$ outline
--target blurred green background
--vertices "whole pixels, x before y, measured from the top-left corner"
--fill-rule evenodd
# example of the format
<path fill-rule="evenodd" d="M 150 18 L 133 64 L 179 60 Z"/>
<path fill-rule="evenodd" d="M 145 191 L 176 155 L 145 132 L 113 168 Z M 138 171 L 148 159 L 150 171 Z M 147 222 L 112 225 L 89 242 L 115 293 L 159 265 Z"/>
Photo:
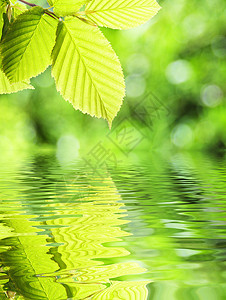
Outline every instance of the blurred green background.
<path fill-rule="evenodd" d="M 118 122 L 126 122 L 127 125 L 137 129 L 135 133 L 145 138 L 136 145 L 136 149 L 150 151 L 155 148 L 159 151 L 182 150 L 201 150 L 210 151 L 218 154 L 224 152 L 226 144 L 226 104 L 225 100 L 226 90 L 226 29 L 225 25 L 226 13 L 225 0 L 179 0 L 164 0 L 159 2 L 162 8 L 158 15 L 144 25 L 134 29 L 124 31 L 103 29 L 103 32 L 110 41 L 121 61 L 126 79 L 127 95 L 121 110 L 113 123 L 113 131 L 117 130 Z M 35 90 L 29 90 L 10 95 L 0 95 L 0 157 L 15 155 L 22 151 L 44 144 L 57 147 L 60 153 L 62 149 L 73 158 L 90 151 L 95 144 L 104 139 L 108 148 L 114 146 L 108 137 L 109 131 L 107 124 L 104 120 L 96 119 L 77 111 L 56 92 L 54 81 L 49 70 L 32 80 Z"/>

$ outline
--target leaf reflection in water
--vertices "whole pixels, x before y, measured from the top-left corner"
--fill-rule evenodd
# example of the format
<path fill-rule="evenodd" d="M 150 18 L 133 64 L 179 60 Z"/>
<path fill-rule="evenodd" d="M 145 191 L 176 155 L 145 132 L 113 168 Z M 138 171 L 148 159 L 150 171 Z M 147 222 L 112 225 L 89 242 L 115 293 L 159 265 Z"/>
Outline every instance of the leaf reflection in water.
<path fill-rule="evenodd" d="M 0 247 L 1 251 L 0 255 L 2 266 L 4 290 L 18 295 L 22 295 L 24 299 L 48 299 L 52 300 L 73 299 L 127 299 L 146 300 L 148 293 L 146 286 L 150 281 L 117 281 L 113 278 L 133 274 L 139 274 L 147 271 L 136 262 L 104 263 L 103 259 L 107 260 L 130 255 L 126 248 L 109 246 L 103 244 L 120 241 L 122 237 L 130 235 L 120 227 L 130 221 L 121 217 L 127 217 L 126 209 L 111 177 L 107 174 L 105 179 L 97 184 L 93 179 L 89 185 L 92 193 L 76 200 L 62 200 L 58 197 L 52 202 L 46 202 L 45 207 L 50 211 L 49 215 L 30 215 L 29 204 L 23 205 L 18 199 L 17 204 L 23 211 L 18 214 L 4 211 L 0 231 L 1 236 Z M 43 231 L 43 227 L 48 231 L 48 235 Z M 74 188 L 80 189 L 77 182 Z"/>

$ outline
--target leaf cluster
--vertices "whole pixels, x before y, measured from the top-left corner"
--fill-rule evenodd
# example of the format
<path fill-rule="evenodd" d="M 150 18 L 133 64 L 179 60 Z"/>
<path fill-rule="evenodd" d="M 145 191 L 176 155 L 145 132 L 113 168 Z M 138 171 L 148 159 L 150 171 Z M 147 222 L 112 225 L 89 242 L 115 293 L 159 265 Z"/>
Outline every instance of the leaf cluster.
<path fill-rule="evenodd" d="M 110 128 L 113 120 L 120 108 L 125 94 L 125 88 L 123 72 L 118 58 L 111 46 L 98 27 L 103 26 L 115 29 L 129 29 L 144 23 L 157 13 L 160 8 L 155 0 L 48 0 L 50 7 L 45 9 L 35 4 L 29 3 L 23 0 L 18 1 L 0 0 L 0 36 L 1 40 L 0 49 L 1 53 L 0 64 L 0 93 L 10 93 L 33 88 L 30 83 L 30 79 L 41 73 L 50 65 L 52 66 L 52 75 L 55 80 L 57 89 L 66 101 L 67 100 L 77 109 L 92 116 L 107 118 Z"/>

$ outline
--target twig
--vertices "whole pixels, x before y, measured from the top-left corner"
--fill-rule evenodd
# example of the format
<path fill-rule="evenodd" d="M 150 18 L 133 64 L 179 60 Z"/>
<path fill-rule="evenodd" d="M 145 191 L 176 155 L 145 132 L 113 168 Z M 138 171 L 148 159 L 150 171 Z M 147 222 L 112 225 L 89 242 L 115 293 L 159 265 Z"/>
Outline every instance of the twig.
<path fill-rule="evenodd" d="M 59 19 L 53 12 L 49 11 L 46 9 L 45 8 L 45 13 L 49 15 L 51 17 L 55 19 Z M 28 2 L 24 0 L 18 0 L 21 2 L 29 6 L 34 7 L 38 6 L 38 5 L 31 3 Z"/>
<path fill-rule="evenodd" d="M 33 7 L 38 5 L 31 3 L 30 3 L 24 0 L 18 0 L 21 2 L 27 5 Z"/>

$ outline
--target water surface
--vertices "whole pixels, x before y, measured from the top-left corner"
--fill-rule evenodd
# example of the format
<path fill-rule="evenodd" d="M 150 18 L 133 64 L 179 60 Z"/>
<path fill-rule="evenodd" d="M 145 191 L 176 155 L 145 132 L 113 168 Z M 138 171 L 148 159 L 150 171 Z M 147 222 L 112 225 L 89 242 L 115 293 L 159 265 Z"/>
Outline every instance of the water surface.
<path fill-rule="evenodd" d="M 35 155 L 16 163 L 8 161 L 1 164 L 0 179 L 0 299 L 48 299 L 52 300 L 69 299 L 89 299 L 182 300 L 211 300 L 226 299 L 226 165 L 224 159 L 201 155 L 176 154 L 168 159 L 158 159 L 156 155 L 145 159 L 127 160 L 118 164 L 116 168 L 106 167 L 96 170 L 89 168 L 82 160 L 65 167 L 60 165 L 53 153 Z"/>

